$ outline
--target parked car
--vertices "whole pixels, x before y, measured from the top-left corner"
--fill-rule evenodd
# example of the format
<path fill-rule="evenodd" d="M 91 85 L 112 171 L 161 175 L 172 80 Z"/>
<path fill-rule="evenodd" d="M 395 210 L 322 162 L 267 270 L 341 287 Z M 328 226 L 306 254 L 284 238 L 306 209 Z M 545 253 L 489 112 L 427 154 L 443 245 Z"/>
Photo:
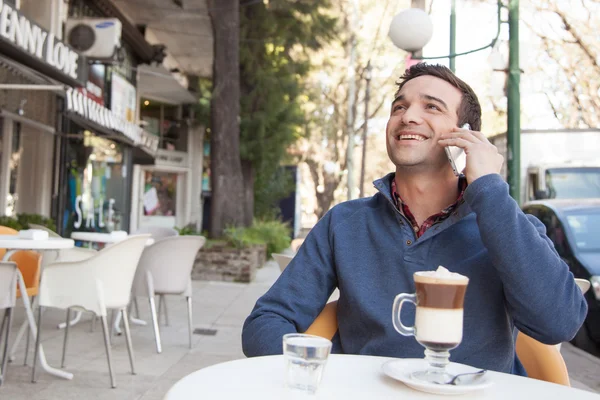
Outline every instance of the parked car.
<path fill-rule="evenodd" d="M 558 253 L 568 266 L 575 277 L 589 280 L 592 286 L 585 296 L 588 304 L 588 314 L 582 327 L 572 342 L 576 346 L 593 354 L 599 354 L 600 346 L 600 199 L 555 199 L 529 202 L 522 207 L 524 212 L 536 216 L 546 227 L 548 236 L 553 243 Z"/>

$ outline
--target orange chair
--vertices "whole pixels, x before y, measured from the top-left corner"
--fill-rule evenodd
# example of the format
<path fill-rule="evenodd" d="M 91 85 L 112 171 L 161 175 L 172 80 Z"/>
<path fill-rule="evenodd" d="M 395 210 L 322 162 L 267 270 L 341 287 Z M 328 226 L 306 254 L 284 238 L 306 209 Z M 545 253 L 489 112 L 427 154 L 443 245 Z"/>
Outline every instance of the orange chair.
<path fill-rule="evenodd" d="M 42 260 L 42 255 L 34 251 L 20 250 L 13 254 L 10 260 L 16 263 L 19 270 L 22 274 L 28 296 L 33 302 L 33 298 L 38 295 L 41 272 Z M 18 231 L 4 226 L 0 226 L 0 234 L 11 235 L 18 234 Z M 6 249 L 0 249 L 0 261 L 6 253 Z M 27 356 L 29 345 L 29 334 L 27 334 L 26 355 Z M 17 287 L 17 298 L 22 297 L 21 290 Z"/>
<path fill-rule="evenodd" d="M 21 250 L 14 253 L 10 260 L 16 263 L 23 277 L 28 295 L 30 297 L 38 295 L 39 283 L 41 272 L 41 264 L 42 258 L 41 254 L 34 251 Z M 14 235 L 18 234 L 18 231 L 8 227 L 0 226 L 0 234 L 7 235 Z M 0 259 L 2 259 L 6 253 L 6 249 L 0 249 Z M 17 297 L 21 297 L 20 291 L 17 291 Z"/>
<path fill-rule="evenodd" d="M 0 224 L 0 235 L 17 235 L 18 233 L 18 231 L 14 229 L 5 226 L 1 226 Z M 0 260 L 4 257 L 6 253 L 6 249 L 0 249 Z"/>
<path fill-rule="evenodd" d="M 516 352 L 528 375 L 528 377 L 553 383 L 570 386 L 568 372 L 564 360 L 557 347 L 553 345 L 546 345 L 520 332 L 517 334 L 516 347 Z M 327 304 L 310 326 L 305 333 L 323 337 L 331 340 L 337 331 L 338 327 L 337 322 L 337 300 Z"/>

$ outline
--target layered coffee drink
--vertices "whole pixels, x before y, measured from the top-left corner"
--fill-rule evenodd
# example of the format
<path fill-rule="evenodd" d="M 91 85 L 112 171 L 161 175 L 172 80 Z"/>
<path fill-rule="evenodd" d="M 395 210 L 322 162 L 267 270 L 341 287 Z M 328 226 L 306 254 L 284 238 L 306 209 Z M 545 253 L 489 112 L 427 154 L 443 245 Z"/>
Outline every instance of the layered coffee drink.
<path fill-rule="evenodd" d="M 435 351 L 446 351 L 457 347 L 462 340 L 464 299 L 469 279 L 465 276 L 451 272 L 441 266 L 435 271 L 415 272 L 414 277 L 416 288 L 417 305 L 415 321 L 415 332 L 416 340 L 425 347 Z"/>

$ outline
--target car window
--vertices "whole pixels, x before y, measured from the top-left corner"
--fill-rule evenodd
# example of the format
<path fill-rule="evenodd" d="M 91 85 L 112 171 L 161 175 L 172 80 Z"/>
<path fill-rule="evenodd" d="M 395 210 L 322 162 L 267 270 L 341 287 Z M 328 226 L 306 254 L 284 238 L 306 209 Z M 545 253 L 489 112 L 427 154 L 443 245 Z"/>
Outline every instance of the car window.
<path fill-rule="evenodd" d="M 591 211 L 587 210 L 583 211 L 573 212 L 566 215 L 567 222 L 575 240 L 575 244 L 578 249 L 584 251 L 600 251 L 600 211 Z"/>

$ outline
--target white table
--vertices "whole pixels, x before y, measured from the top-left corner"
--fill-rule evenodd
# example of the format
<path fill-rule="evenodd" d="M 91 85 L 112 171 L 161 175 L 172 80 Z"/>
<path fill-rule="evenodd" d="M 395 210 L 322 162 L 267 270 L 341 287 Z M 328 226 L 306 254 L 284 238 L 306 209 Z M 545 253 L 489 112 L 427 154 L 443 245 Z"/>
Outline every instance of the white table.
<path fill-rule="evenodd" d="M 115 235 L 110 233 L 92 232 L 81 232 L 77 231 L 71 233 L 71 239 L 81 241 L 92 243 L 114 244 L 122 241 L 128 238 L 128 236 L 120 235 Z M 121 334 L 120 323 L 121 317 L 120 312 L 115 319 L 113 328 L 117 334 Z M 77 324 L 80 320 L 82 316 L 82 311 L 77 311 L 73 319 L 69 323 L 70 326 Z M 131 322 L 138 325 L 147 325 L 146 321 L 130 317 Z M 154 243 L 154 239 L 149 238 L 146 244 L 148 246 Z M 66 327 L 66 323 L 60 323 L 58 326 L 59 329 L 63 329 Z M 95 322 L 95 317 L 93 317 L 93 322 Z"/>
<path fill-rule="evenodd" d="M 71 232 L 71 239 L 88 242 L 111 244 L 120 242 L 128 238 L 129 236 L 118 235 L 114 235 L 110 233 L 92 232 Z M 149 238 L 146 245 L 150 245 L 154 243 L 154 239 Z"/>
<path fill-rule="evenodd" d="M 323 400 L 328 399 L 360 400 L 371 399 L 440 399 L 446 396 L 429 394 L 412 389 L 400 382 L 386 376 L 381 370 L 381 365 L 392 358 L 382 357 L 331 354 L 326 365 L 321 385 L 315 396 L 307 396 L 295 390 L 287 389 L 284 385 L 284 376 L 285 368 L 283 356 L 271 356 L 237 360 L 211 366 L 188 375 L 176 383 L 165 396 L 163 400 L 184 400 L 201 397 L 208 399 L 239 399 L 250 400 L 310 398 Z M 449 399 L 495 399 L 499 400 L 514 399 L 575 400 L 600 399 L 600 395 L 559 385 L 513 375 L 489 371 L 489 376 L 495 384 L 481 391 L 445 397 Z"/>
<path fill-rule="evenodd" d="M 51 250 L 68 249 L 74 247 L 74 241 L 69 239 L 55 238 L 49 238 L 45 240 L 39 240 L 23 239 L 16 235 L 0 235 L 0 248 L 8 249 L 2 261 L 9 261 L 13 254 L 19 250 Z M 20 272 L 18 272 L 18 284 L 22 297 L 26 314 L 26 318 L 17 335 L 15 343 L 19 342 L 27 327 L 28 323 L 34 344 L 37 336 L 37 329 L 31 305 L 23 278 Z M 71 380 L 74 374 L 58 369 L 48 366 L 42 346 L 40 344 L 39 356 L 40 354 L 40 363 L 44 371 L 55 376 Z"/>

